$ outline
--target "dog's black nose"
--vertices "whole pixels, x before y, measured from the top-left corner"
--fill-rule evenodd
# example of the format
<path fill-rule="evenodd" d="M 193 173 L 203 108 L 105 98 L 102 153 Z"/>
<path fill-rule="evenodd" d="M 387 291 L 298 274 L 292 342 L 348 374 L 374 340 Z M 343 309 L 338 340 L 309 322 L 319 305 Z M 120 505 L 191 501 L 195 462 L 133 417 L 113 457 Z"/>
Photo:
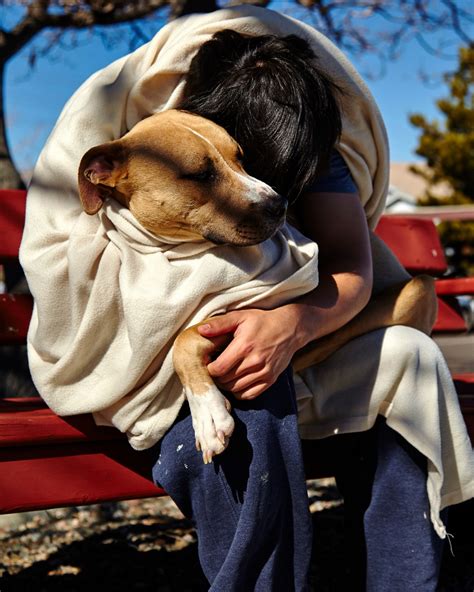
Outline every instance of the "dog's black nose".
<path fill-rule="evenodd" d="M 273 218 L 280 218 L 284 216 L 286 212 L 288 203 L 286 199 L 276 193 L 276 197 L 269 198 L 263 206 L 263 210 L 265 214 Z"/>

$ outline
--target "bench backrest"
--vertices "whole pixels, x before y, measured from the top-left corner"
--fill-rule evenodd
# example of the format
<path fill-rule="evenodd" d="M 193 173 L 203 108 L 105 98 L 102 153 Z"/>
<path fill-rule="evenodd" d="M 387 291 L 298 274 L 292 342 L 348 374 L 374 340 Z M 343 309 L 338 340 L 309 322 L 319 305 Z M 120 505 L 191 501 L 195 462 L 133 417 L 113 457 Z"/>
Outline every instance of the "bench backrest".
<path fill-rule="evenodd" d="M 439 277 L 447 271 L 447 263 L 437 230 L 433 222 L 428 219 L 421 219 L 412 217 L 384 216 L 380 220 L 375 232 L 390 248 L 395 254 L 405 268 L 413 275 L 424 273 Z"/>

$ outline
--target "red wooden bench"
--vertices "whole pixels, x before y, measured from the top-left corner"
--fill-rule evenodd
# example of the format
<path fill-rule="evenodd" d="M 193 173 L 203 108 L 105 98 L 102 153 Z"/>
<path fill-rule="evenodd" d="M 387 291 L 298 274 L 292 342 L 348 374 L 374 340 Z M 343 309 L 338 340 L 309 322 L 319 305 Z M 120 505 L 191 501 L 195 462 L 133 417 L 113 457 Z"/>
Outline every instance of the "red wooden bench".
<path fill-rule="evenodd" d="M 0 513 L 4 513 L 155 496 L 166 493 L 154 485 L 151 479 L 152 460 L 148 451 L 138 452 L 131 448 L 124 435 L 114 428 L 95 426 L 91 415 L 58 417 L 37 397 L 0 399 Z M 446 270 L 446 263 L 436 231 L 431 221 L 389 217 L 382 219 L 378 229 L 380 235 L 396 253 L 407 269 L 414 274 L 424 272 L 439 276 Z M 25 193 L 20 191 L 0 191 L 0 264 L 17 259 L 25 212 Z M 32 308 L 31 296 L 26 295 L 0 294 L 0 343 L 15 346 L 24 344 Z M 447 295 L 474 293 L 473 279 L 439 281 L 440 312 L 436 327 L 440 331 L 465 331 L 464 319 L 442 299 Z M 324 442 L 304 442 L 304 449 L 308 476 L 331 475 L 330 460 L 324 452 Z M 455 377 L 464 415 L 474 442 L 474 373 Z"/>

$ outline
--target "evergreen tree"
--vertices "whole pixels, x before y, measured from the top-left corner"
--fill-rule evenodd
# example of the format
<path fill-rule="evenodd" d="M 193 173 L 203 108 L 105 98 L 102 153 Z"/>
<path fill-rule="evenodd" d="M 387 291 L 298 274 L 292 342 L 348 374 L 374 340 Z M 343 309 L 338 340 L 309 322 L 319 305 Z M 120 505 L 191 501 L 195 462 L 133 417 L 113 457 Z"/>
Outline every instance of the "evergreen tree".
<path fill-rule="evenodd" d="M 426 159 L 427 168 L 414 166 L 410 169 L 425 179 L 429 185 L 420 203 L 424 205 L 474 204 L 474 46 L 460 48 L 459 54 L 459 64 L 456 72 L 444 75 L 449 88 L 450 96 L 437 101 L 437 106 L 443 116 L 443 122 L 427 121 L 421 114 L 415 114 L 410 117 L 411 123 L 422 131 L 416 153 Z M 459 272 L 474 276 L 474 221 L 443 222 L 439 228 L 442 241 L 450 256 L 450 263 L 456 267 Z M 444 182 L 453 189 L 448 197 L 436 195 L 435 185 Z"/>

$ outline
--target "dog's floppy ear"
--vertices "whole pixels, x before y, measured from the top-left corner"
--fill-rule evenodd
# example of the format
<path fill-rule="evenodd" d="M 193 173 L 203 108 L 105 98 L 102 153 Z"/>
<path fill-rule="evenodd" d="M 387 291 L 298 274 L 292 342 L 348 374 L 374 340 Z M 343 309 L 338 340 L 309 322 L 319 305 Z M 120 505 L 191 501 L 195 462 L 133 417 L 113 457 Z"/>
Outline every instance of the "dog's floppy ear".
<path fill-rule="evenodd" d="M 116 140 L 91 148 L 83 157 L 79 166 L 78 181 L 80 197 L 84 211 L 88 214 L 92 215 L 98 212 L 103 204 L 103 200 L 111 193 L 111 189 L 116 186 L 117 182 L 126 175 L 126 163 L 124 150 L 120 140 Z"/>

